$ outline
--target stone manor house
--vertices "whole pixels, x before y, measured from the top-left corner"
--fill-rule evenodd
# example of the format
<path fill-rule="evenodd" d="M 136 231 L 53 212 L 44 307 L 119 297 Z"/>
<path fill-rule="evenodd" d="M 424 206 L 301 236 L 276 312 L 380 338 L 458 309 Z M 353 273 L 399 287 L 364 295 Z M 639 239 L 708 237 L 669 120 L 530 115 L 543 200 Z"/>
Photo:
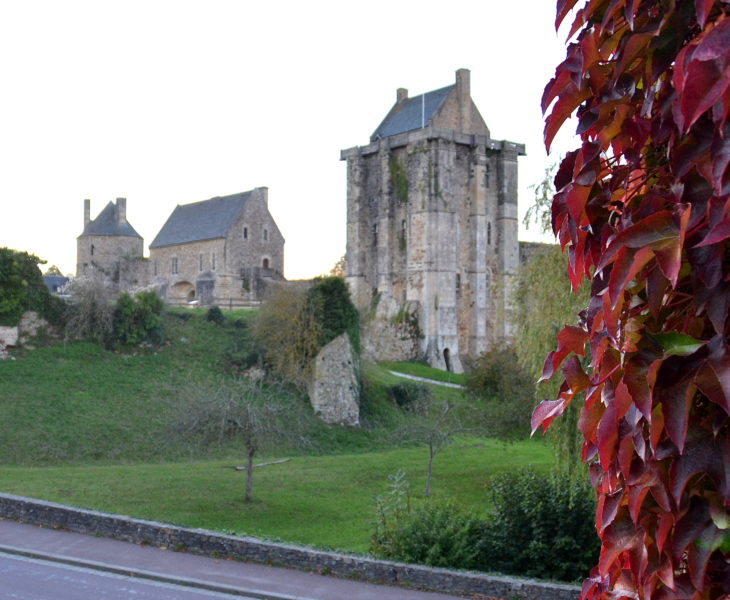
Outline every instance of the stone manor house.
<path fill-rule="evenodd" d="M 375 307 L 384 326 L 373 332 L 380 340 L 375 352 L 383 359 L 424 358 L 430 365 L 443 369 L 462 371 L 461 357 L 476 356 L 510 334 L 507 298 L 511 289 L 511 277 L 519 263 L 517 203 L 517 178 L 518 156 L 526 154 L 524 145 L 490 138 L 490 131 L 470 96 L 470 71 L 459 68 L 453 85 L 410 98 L 406 89 L 397 89 L 396 102 L 372 135 L 369 144 L 341 151 L 341 157 L 347 164 L 347 231 L 346 276 L 358 308 Z M 409 347 L 401 342 L 410 335 L 403 328 L 391 328 L 392 345 L 381 342 L 390 327 L 400 321 L 415 325 L 417 341 Z"/>
<path fill-rule="evenodd" d="M 110 202 L 94 220 L 90 220 L 90 200 L 84 200 L 84 230 L 77 240 L 77 276 L 89 274 L 93 270 L 99 272 L 120 291 L 153 286 L 168 304 L 184 304 L 196 302 L 202 305 L 233 307 L 260 300 L 266 282 L 283 279 L 284 257 L 284 239 L 268 209 L 268 188 L 260 187 L 253 190 L 176 207 L 151 244 L 149 259 L 143 258 L 143 240 L 126 219 L 126 199 L 118 198 L 115 205 Z"/>

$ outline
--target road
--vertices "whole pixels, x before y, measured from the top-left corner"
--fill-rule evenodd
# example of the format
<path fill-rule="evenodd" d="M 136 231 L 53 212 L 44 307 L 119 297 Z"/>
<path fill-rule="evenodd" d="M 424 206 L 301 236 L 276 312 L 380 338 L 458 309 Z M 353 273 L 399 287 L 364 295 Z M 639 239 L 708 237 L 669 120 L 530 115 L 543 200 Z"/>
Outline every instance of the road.
<path fill-rule="evenodd" d="M 183 600 L 223 598 L 251 598 L 267 600 L 452 600 L 458 597 L 448 594 L 423 592 L 399 587 L 360 582 L 289 569 L 202 556 L 93 536 L 17 523 L 0 519 L 0 599 L 43 600 L 88 599 Z"/>
<path fill-rule="evenodd" d="M 212 600 L 217 599 L 240 600 L 255 600 L 252 596 L 231 595 L 127 576 L 22 556 L 0 553 L 0 599 L 41 600 L 128 600 L 132 598 L 139 600 Z"/>

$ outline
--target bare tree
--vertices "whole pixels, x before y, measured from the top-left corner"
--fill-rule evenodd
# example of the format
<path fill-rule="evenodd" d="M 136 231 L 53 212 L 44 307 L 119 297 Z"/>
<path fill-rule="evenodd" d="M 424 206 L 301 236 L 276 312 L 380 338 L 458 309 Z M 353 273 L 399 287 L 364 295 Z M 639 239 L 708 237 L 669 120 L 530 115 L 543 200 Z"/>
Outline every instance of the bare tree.
<path fill-rule="evenodd" d="M 403 443 L 416 443 L 427 446 L 428 456 L 424 496 L 430 496 L 433 462 L 436 455 L 455 441 L 456 436 L 461 433 L 478 431 L 475 420 L 467 418 L 467 413 L 471 413 L 474 407 L 465 400 L 464 405 L 457 408 L 451 399 L 436 400 L 430 393 L 426 393 L 405 408 L 410 414 L 405 424 L 397 430 L 396 434 Z"/>
<path fill-rule="evenodd" d="M 259 451 L 272 449 L 281 445 L 300 446 L 308 444 L 306 432 L 310 416 L 300 399 L 279 388 L 242 378 L 234 380 L 221 380 L 205 385 L 191 386 L 191 390 L 178 408 L 184 416 L 175 427 L 175 433 L 204 444 L 216 443 L 220 445 L 230 437 L 238 438 L 244 447 L 246 466 L 238 469 L 246 472 L 244 502 L 252 501 L 254 458 Z"/>
<path fill-rule="evenodd" d="M 114 307 L 113 303 L 116 295 L 109 282 L 101 272 L 93 268 L 88 274 L 74 279 L 66 285 L 66 291 L 72 298 L 68 309 L 66 323 L 66 339 L 82 339 L 100 343 L 106 341 L 111 334 L 113 326 Z"/>

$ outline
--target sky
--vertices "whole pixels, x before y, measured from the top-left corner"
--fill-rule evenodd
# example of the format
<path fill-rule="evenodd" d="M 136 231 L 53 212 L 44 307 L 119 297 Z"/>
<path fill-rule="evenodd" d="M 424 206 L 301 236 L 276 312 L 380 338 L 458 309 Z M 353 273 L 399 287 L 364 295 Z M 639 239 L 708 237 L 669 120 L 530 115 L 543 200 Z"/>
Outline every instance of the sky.
<path fill-rule="evenodd" d="M 117 0 L 4 0 L 0 6 L 0 245 L 31 252 L 69 274 L 75 271 L 76 239 L 83 231 L 83 199 L 90 198 L 92 219 L 116 197 L 127 197 L 127 219 L 145 240 L 145 251 L 176 205 L 268 186 L 270 210 L 285 238 L 285 277 L 296 280 L 328 272 L 346 249 L 346 170 L 339 151 L 364 144 L 393 105 L 398 87 L 408 88 L 410 97 L 452 84 L 457 68 L 471 69 L 471 94 L 493 137 L 526 144 L 527 154 L 519 163 L 519 203 L 523 213 L 532 200 L 530 186 L 540 181 L 547 166 L 575 143 L 569 129 L 561 133 L 549 158 L 542 143 L 541 94 L 565 53 L 564 41 L 554 31 L 554 2 L 531 0 L 367 1 Z M 521 239 L 541 239 L 534 227 L 520 234 Z"/>

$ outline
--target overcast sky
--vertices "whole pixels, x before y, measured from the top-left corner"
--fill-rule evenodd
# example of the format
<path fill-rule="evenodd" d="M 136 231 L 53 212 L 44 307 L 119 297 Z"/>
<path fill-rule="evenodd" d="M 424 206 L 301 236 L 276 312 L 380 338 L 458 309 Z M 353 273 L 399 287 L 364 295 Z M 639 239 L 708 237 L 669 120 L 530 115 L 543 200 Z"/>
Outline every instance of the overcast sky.
<path fill-rule="evenodd" d="M 365 144 L 394 102 L 397 87 L 407 87 L 411 96 L 452 84 L 456 68 L 470 68 L 472 95 L 494 138 L 526 143 L 528 156 L 520 159 L 520 204 L 523 211 L 531 200 L 529 186 L 539 181 L 549 160 L 542 144 L 541 93 L 565 53 L 563 41 L 553 32 L 554 2 L 489 0 L 325 2 L 202 0 L 0 1 L 0 245 L 31 252 L 71 274 L 75 269 L 76 239 L 83 229 L 83 198 L 91 198 L 93 219 L 109 201 L 126 196 L 128 220 L 149 245 L 175 206 L 268 185 L 270 209 L 286 240 L 285 275 L 292 279 L 326 273 L 345 250 L 346 174 L 339 150 Z M 571 145 L 567 131 L 555 148 L 562 152 Z M 522 239 L 535 239 L 535 232 L 522 232 Z"/>

